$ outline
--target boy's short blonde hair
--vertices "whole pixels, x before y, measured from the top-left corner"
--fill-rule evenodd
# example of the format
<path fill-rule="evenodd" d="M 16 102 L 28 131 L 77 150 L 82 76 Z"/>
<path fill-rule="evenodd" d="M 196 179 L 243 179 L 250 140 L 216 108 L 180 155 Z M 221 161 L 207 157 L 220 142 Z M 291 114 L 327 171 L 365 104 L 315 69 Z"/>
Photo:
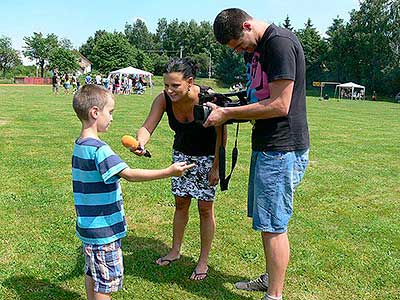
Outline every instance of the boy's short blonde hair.
<path fill-rule="evenodd" d="M 101 86 L 94 84 L 87 84 L 80 88 L 75 94 L 73 98 L 73 108 L 76 113 L 78 117 L 81 121 L 89 119 L 89 111 L 92 107 L 97 106 L 101 110 L 104 108 L 108 101 L 108 100 L 113 98 L 113 95 L 108 90 Z"/>

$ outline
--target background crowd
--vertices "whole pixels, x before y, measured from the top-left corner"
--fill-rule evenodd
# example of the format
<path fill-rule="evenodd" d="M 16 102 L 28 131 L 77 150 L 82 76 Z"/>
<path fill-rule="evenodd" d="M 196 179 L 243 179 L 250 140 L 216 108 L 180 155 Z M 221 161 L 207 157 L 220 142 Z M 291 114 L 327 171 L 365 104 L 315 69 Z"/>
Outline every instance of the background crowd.
<path fill-rule="evenodd" d="M 141 95 L 145 93 L 147 87 L 151 87 L 151 84 L 142 75 L 126 74 L 113 74 L 109 76 L 105 76 L 101 74 L 97 74 L 93 77 L 88 73 L 84 78 L 84 84 L 96 84 L 102 86 L 114 94 L 120 94 L 127 95 L 134 94 Z M 79 90 L 81 83 L 80 78 L 75 73 L 71 74 L 67 73 L 63 74 L 58 71 L 58 69 L 54 69 L 52 79 L 52 87 L 54 95 L 58 95 L 61 86 L 64 90 L 64 94 L 68 95 L 72 92 L 74 95 L 78 89 Z"/>

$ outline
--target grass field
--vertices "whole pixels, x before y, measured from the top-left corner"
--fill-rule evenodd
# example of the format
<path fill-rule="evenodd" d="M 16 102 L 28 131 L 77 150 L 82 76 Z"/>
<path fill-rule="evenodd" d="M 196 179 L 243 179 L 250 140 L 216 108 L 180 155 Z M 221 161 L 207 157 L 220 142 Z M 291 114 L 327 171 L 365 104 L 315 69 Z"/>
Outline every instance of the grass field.
<path fill-rule="evenodd" d="M 290 237 L 292 254 L 286 280 L 285 299 L 297 300 L 372 299 L 400 299 L 400 105 L 395 103 L 345 100 L 320 101 L 310 96 L 307 100 L 311 140 L 310 165 L 295 197 L 295 213 L 290 225 Z M 71 155 L 74 139 L 79 135 L 80 125 L 71 107 L 72 96 L 52 96 L 50 87 L 0 87 L 0 184 L 0 299 L 40 300 L 45 299 L 84 299 L 83 264 L 80 241 L 75 237 L 75 219 L 71 183 Z M 251 222 L 246 216 L 246 191 L 250 149 L 250 124 L 242 124 L 239 137 L 239 159 L 228 191 L 218 194 L 216 202 L 217 231 L 210 259 L 209 278 L 203 282 L 192 282 L 188 278 L 195 266 L 199 249 L 199 221 L 196 204 L 192 205 L 183 248 L 183 259 L 167 268 L 156 267 L 154 260 L 167 252 L 171 238 L 171 225 L 174 208 L 168 180 L 143 183 L 122 183 L 129 232 L 123 243 L 125 270 L 124 290 L 114 295 L 113 299 L 177 299 L 181 300 L 210 299 L 260 299 L 264 294 L 236 291 L 231 284 L 238 280 L 257 276 L 264 270 L 264 262 L 259 234 L 251 229 Z M 158 85 L 143 96 L 117 96 L 113 123 L 109 132 L 101 136 L 131 167 L 156 168 L 167 166 L 170 160 L 172 134 L 164 117 L 148 146 L 153 155 L 151 159 L 137 158 L 120 145 L 121 135 L 134 134 L 143 122 L 153 98 L 162 88 Z M 229 139 L 228 152 L 232 147 L 233 133 Z M 228 128 L 232 134 L 234 126 Z"/>

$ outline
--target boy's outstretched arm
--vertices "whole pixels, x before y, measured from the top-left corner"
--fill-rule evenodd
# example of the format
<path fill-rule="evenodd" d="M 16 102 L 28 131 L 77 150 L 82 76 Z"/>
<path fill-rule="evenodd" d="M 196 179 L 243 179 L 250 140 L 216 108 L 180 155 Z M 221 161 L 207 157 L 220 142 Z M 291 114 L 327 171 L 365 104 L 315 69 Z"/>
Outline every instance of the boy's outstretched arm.
<path fill-rule="evenodd" d="M 134 181 L 132 182 L 141 181 L 147 181 L 165 178 L 173 176 L 179 176 L 183 175 L 184 171 L 191 168 L 196 165 L 194 163 L 190 164 L 186 164 L 186 162 L 177 162 L 164 169 L 135 169 L 127 168 L 123 170 L 119 173 L 119 176 L 129 181 Z"/>

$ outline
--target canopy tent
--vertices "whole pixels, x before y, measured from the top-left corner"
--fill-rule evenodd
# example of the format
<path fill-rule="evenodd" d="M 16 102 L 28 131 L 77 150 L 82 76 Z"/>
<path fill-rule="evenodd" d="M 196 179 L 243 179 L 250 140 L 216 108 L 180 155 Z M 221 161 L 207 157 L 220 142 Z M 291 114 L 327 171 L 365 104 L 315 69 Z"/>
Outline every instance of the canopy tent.
<path fill-rule="evenodd" d="M 335 86 L 335 95 L 336 93 L 336 86 L 340 84 L 340 82 L 313 82 L 312 86 L 313 85 L 315 87 L 320 87 L 320 99 L 327 97 L 329 98 L 330 97 L 326 95 L 328 94 L 323 95 L 323 90 L 326 86 L 333 85 Z"/>
<path fill-rule="evenodd" d="M 365 86 L 360 85 L 352 82 L 347 82 L 349 83 L 345 83 L 337 85 L 335 91 L 335 95 L 336 93 L 336 89 L 338 89 L 339 97 L 339 99 L 343 98 L 347 93 L 347 97 L 353 99 L 365 99 Z"/>
<path fill-rule="evenodd" d="M 138 76 L 144 76 L 149 78 L 149 84 L 150 88 L 152 86 L 152 82 L 151 78 L 153 75 L 152 73 L 139 69 L 130 66 L 125 68 L 124 68 L 110 72 L 108 76 L 110 76 L 113 74 L 125 74 L 129 75 L 132 74 Z"/>

